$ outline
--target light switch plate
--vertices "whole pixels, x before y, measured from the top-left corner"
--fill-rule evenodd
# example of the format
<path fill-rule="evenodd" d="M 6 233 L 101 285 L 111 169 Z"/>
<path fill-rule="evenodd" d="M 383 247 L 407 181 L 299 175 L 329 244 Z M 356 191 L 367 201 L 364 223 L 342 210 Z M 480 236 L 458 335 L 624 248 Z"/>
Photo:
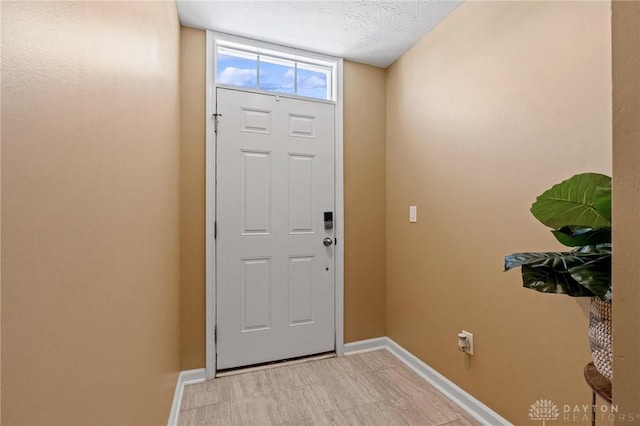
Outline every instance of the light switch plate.
<path fill-rule="evenodd" d="M 413 223 L 417 222 L 417 206 L 409 206 L 409 221 Z"/>

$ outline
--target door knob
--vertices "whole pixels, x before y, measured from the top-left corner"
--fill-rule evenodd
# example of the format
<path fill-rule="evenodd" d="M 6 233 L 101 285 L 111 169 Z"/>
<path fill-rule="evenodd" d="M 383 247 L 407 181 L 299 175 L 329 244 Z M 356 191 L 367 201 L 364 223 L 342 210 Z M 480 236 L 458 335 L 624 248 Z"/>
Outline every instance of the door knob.
<path fill-rule="evenodd" d="M 324 246 L 328 247 L 332 245 L 333 243 L 333 239 L 328 237 L 325 237 L 323 240 L 323 242 Z"/>

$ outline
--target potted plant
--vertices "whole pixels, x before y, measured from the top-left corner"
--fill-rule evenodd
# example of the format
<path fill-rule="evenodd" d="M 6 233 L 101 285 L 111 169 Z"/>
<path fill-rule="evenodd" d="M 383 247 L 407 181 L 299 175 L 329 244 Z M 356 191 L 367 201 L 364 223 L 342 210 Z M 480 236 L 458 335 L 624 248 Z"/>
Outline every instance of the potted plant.
<path fill-rule="evenodd" d="M 557 293 L 575 297 L 591 297 L 589 336 L 593 360 L 597 370 L 610 381 L 612 380 L 611 321 L 611 178 L 605 175 L 594 173 L 582 173 L 574 176 L 554 186 L 537 197 L 531 208 L 531 213 L 543 224 L 551 228 L 552 233 L 560 243 L 572 249 L 565 252 L 541 252 L 515 253 L 505 257 L 505 271 L 520 266 L 524 287 L 547 293 Z"/>

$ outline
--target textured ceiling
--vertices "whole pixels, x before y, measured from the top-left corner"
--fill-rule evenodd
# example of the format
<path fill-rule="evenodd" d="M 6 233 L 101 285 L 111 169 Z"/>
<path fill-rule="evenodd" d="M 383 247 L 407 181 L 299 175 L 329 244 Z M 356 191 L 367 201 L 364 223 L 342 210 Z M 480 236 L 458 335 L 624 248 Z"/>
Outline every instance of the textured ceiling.
<path fill-rule="evenodd" d="M 181 23 L 186 26 L 204 28 L 345 58 L 354 61 L 382 67 L 387 67 L 418 41 L 459 5 L 461 1 L 427 1 L 423 0 L 405 1 L 245 1 L 210 1 L 176 0 Z"/>

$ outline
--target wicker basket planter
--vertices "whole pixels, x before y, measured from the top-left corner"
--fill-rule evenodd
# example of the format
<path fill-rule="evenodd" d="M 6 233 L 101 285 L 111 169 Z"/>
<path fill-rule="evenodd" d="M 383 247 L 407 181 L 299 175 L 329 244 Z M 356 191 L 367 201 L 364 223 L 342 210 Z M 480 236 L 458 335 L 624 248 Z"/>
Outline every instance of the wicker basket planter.
<path fill-rule="evenodd" d="M 604 301 L 594 296 L 591 300 L 590 314 L 589 337 L 593 361 L 597 371 L 610 381 L 613 379 L 612 362 L 612 345 L 611 332 L 612 328 L 611 324 L 612 310 L 611 301 Z"/>

